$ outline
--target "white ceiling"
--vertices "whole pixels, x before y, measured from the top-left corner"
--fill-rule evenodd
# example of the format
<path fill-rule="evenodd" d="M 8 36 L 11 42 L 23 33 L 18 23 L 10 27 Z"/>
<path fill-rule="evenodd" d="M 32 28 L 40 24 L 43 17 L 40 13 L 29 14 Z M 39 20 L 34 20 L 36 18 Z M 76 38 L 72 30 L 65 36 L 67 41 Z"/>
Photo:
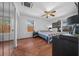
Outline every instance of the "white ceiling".
<path fill-rule="evenodd" d="M 60 17 L 67 17 L 78 14 L 78 10 L 75 4 L 73 3 L 75 2 L 33 2 L 33 4 L 32 8 L 27 8 L 29 7 L 22 6 L 20 2 L 17 2 L 15 3 L 18 9 L 18 10 L 21 14 L 28 15 L 35 17 L 45 18 L 46 17 L 42 17 L 40 16 L 44 14 L 44 11 L 55 10 L 56 11 L 55 16 L 56 17 L 50 17 L 52 16 L 49 17 L 50 19 Z"/>
<path fill-rule="evenodd" d="M 40 16 L 44 14 L 44 11 L 48 10 L 47 11 L 51 10 L 55 10 L 56 11 L 55 16 L 56 17 L 51 17 L 50 15 L 49 19 L 56 18 L 60 18 L 64 17 L 62 18 L 67 17 L 78 14 L 78 10 L 75 4 L 73 3 L 75 2 L 32 2 L 33 4 L 32 8 L 29 8 L 21 5 L 21 2 L 15 2 L 15 5 L 17 9 L 21 15 L 26 15 L 24 16 L 28 15 L 32 17 L 41 18 L 45 19 L 45 17 L 42 17 Z M 4 5 L 5 3 L 5 9 L 4 10 L 5 14 L 9 12 L 9 2 L 5 2 Z M 3 7 L 2 3 L 3 4 L 4 3 L 0 2 L 0 15 L 2 15 Z M 10 4 L 10 11 L 13 15 L 14 11 L 14 6 L 13 8 L 12 4 Z"/>

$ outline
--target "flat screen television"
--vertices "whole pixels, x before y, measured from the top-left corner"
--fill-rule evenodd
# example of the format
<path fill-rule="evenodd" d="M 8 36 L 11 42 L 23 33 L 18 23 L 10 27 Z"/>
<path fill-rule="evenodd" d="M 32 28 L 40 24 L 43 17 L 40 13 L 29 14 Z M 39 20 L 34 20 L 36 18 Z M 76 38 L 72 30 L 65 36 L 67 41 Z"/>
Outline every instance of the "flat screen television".
<path fill-rule="evenodd" d="M 61 21 L 60 20 L 54 23 L 52 23 L 52 28 L 60 28 L 61 26 Z"/>

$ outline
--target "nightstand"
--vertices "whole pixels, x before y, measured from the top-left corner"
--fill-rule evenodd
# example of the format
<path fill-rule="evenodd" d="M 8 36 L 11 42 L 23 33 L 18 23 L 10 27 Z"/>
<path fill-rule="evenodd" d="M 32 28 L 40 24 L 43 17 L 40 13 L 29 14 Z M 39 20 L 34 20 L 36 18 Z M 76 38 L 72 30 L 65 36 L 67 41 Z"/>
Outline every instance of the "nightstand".
<path fill-rule="evenodd" d="M 38 36 L 38 32 L 33 32 L 33 37 L 37 37 Z"/>

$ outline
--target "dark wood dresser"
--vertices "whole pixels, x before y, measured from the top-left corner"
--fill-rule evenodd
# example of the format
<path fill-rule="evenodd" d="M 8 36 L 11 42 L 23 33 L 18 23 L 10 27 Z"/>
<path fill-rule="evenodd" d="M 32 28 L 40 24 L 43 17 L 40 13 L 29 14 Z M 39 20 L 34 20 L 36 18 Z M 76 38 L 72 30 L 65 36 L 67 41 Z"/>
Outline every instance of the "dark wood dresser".
<path fill-rule="evenodd" d="M 53 55 L 56 56 L 78 56 L 78 38 L 72 35 L 59 35 L 59 37 L 53 37 L 53 42 L 52 40 L 53 44 Z"/>

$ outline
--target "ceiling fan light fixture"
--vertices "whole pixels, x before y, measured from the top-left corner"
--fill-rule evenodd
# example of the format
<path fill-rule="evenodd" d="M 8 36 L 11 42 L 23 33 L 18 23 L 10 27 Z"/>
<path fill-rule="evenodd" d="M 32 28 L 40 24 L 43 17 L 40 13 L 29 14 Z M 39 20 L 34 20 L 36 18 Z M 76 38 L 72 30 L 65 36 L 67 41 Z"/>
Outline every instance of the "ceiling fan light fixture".
<path fill-rule="evenodd" d="M 55 12 L 57 11 L 44 11 L 45 14 L 41 16 L 46 16 L 47 19 L 49 16 L 55 17 L 53 16 L 55 16 Z"/>

